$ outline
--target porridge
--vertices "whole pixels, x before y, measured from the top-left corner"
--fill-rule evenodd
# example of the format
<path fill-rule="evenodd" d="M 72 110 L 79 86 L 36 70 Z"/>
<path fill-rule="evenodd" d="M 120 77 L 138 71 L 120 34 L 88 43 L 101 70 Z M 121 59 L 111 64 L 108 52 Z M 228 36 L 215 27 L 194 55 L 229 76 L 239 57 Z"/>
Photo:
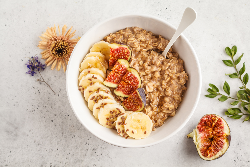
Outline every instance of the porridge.
<path fill-rule="evenodd" d="M 183 95 L 186 90 L 186 83 L 188 79 L 188 76 L 184 69 L 184 62 L 172 48 L 170 50 L 167 55 L 167 59 L 160 55 L 167 45 L 169 41 L 159 35 L 155 35 L 151 32 L 137 27 L 131 27 L 109 34 L 108 36 L 104 37 L 104 41 L 111 43 L 121 43 L 126 45 L 130 47 L 132 51 L 132 55 L 129 62 L 131 67 L 137 70 L 139 74 L 142 81 L 141 87 L 144 89 L 146 96 L 146 105 L 143 112 L 149 116 L 153 123 L 153 129 L 162 125 L 167 118 L 175 115 L 177 109 L 183 99 Z M 118 99 L 123 101 L 123 98 Z"/>

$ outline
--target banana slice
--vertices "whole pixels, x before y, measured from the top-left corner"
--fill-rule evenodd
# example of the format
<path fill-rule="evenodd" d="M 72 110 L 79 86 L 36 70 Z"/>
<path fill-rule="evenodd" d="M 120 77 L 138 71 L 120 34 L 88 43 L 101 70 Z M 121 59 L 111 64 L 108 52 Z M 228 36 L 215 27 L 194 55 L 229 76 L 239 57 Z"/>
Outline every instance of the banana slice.
<path fill-rule="evenodd" d="M 92 85 L 97 82 L 102 83 L 103 83 L 104 80 L 103 79 L 101 76 L 94 74 L 87 74 L 86 76 L 82 77 L 82 78 L 79 83 L 79 86 L 85 89 L 90 85 Z"/>
<path fill-rule="evenodd" d="M 100 109 L 104 107 L 105 105 L 110 104 L 117 104 L 117 102 L 115 100 L 111 99 L 102 99 L 104 100 L 99 100 L 97 104 L 96 102 L 93 107 L 93 114 L 96 119 L 98 119 L 98 116 Z"/>
<path fill-rule="evenodd" d="M 87 75 L 88 74 L 95 74 L 100 75 L 104 80 L 106 77 L 106 73 L 105 73 L 101 70 L 97 68 L 90 68 L 88 69 L 84 69 L 80 74 L 78 79 L 79 81 L 83 78 L 82 77 Z"/>
<path fill-rule="evenodd" d="M 100 110 L 98 115 L 99 121 L 100 124 L 105 127 L 110 128 L 115 128 L 115 123 L 116 125 L 115 121 L 116 121 L 118 116 L 123 115 L 125 112 L 124 108 L 121 105 L 117 104 L 108 104 L 106 105 L 102 108 Z"/>
<path fill-rule="evenodd" d="M 100 41 L 100 42 L 95 43 L 91 49 L 90 48 L 90 52 L 101 52 L 104 56 L 105 54 L 106 60 L 109 60 L 110 56 L 110 50 L 109 43 L 104 41 Z"/>
<path fill-rule="evenodd" d="M 114 97 L 110 94 L 107 93 L 103 91 L 101 91 L 93 93 L 89 96 L 88 101 L 88 108 L 92 111 L 93 111 L 93 107 L 96 102 L 97 104 L 99 100 L 106 99 L 110 99 L 114 100 Z"/>
<path fill-rule="evenodd" d="M 116 127 L 118 134 L 119 135 L 126 138 L 129 138 L 129 136 L 125 131 L 124 124 L 125 126 L 125 121 L 127 117 L 129 114 L 133 113 L 133 111 L 126 111 L 124 115 L 120 115 L 118 118 L 117 116 Z"/>
<path fill-rule="evenodd" d="M 97 68 L 101 70 L 105 73 L 106 73 L 107 68 L 106 68 L 108 65 L 107 61 L 102 61 L 100 58 L 96 57 L 86 57 L 81 64 L 81 66 L 79 70 L 81 73 L 84 69 L 93 68 Z"/>
<path fill-rule="evenodd" d="M 141 139 L 145 138 L 149 136 L 152 130 L 153 125 L 152 121 L 149 117 L 149 116 L 141 112 L 135 112 L 133 113 L 128 115 L 124 125 L 125 131 L 130 137 L 137 139 Z"/>
<path fill-rule="evenodd" d="M 103 53 L 97 52 L 92 52 L 88 53 L 85 57 L 98 57 L 102 59 L 105 59 L 105 55 L 101 54 Z"/>
<path fill-rule="evenodd" d="M 96 92 L 103 91 L 110 94 L 111 92 L 109 88 L 98 82 L 96 82 L 96 83 L 87 87 L 84 91 L 84 96 L 86 101 L 88 101 L 89 96 L 93 93 Z"/>
<path fill-rule="evenodd" d="M 100 59 L 105 62 L 106 61 L 105 57 L 106 56 L 99 52 L 92 52 L 88 53 L 85 57 L 96 57 Z M 106 67 L 107 69 L 108 67 L 108 63 L 105 63 Z"/>

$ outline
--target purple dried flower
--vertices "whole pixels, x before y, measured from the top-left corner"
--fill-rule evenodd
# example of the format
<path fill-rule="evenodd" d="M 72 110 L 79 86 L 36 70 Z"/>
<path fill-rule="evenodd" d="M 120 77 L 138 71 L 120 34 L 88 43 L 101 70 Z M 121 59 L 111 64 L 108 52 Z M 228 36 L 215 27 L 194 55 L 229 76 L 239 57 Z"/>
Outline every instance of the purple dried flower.
<path fill-rule="evenodd" d="M 26 65 L 29 70 L 29 71 L 25 73 L 32 75 L 30 76 L 35 76 L 33 75 L 37 73 L 34 71 L 43 71 L 45 68 L 45 64 L 43 64 L 39 61 L 37 56 L 33 57 L 31 57 L 25 65 Z"/>
<path fill-rule="evenodd" d="M 34 76 L 34 73 L 35 75 L 37 70 L 40 75 L 40 79 L 36 79 L 38 80 L 36 81 L 43 82 L 54 92 L 55 95 L 55 93 L 48 83 L 45 81 L 40 72 L 41 70 L 42 72 L 45 68 L 46 67 L 45 64 L 43 64 L 39 61 L 37 56 L 29 58 L 28 62 L 25 64 L 29 70 L 30 71 L 28 71 L 25 73 L 32 75 L 30 76 Z"/>

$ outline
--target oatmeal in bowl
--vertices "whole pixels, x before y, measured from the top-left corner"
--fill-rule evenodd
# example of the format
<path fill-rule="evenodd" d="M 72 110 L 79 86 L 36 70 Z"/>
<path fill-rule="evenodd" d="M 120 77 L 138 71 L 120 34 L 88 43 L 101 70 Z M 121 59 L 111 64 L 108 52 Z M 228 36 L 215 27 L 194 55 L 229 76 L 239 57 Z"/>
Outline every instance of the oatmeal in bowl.
<path fill-rule="evenodd" d="M 123 16 L 108 20 L 95 26 L 84 35 L 75 47 L 70 59 L 67 72 L 67 91 L 69 100 L 73 110 L 81 123 L 92 133 L 99 138 L 109 143 L 124 147 L 143 147 L 152 145 L 161 142 L 174 134 L 182 128 L 187 122 L 193 113 L 199 97 L 201 83 L 200 71 L 198 61 L 194 51 L 191 45 L 182 34 L 167 55 L 167 59 L 161 56 L 162 52 L 175 31 L 174 28 L 162 20 L 148 16 L 131 15 L 129 16 Z M 137 71 L 139 77 L 141 82 L 140 87 L 144 90 L 146 97 L 146 104 L 140 112 L 135 112 L 128 114 L 124 114 L 123 109 L 118 107 L 117 113 L 126 115 L 126 119 L 137 118 L 142 118 L 142 115 L 134 115 L 137 113 L 141 113 L 151 120 L 152 126 L 148 123 L 145 125 L 150 125 L 147 129 L 153 128 L 152 133 L 142 140 L 135 140 L 128 138 L 119 137 L 116 131 L 100 125 L 88 108 L 88 104 L 78 89 L 79 66 L 93 45 L 99 41 L 104 41 L 110 43 L 115 43 L 128 46 L 132 52 L 131 57 L 128 61 L 131 74 L 135 73 L 131 71 Z M 118 83 L 118 88 L 109 88 L 115 99 L 109 98 L 109 101 L 115 100 L 116 104 L 108 104 L 106 108 L 117 105 L 124 104 L 131 95 L 127 95 L 124 89 L 129 87 L 129 82 L 122 80 L 123 84 Z M 126 133 L 136 139 L 139 135 L 135 135 L 134 130 Z M 98 83 L 104 82 L 106 79 L 96 79 Z M 115 121 L 111 121 L 110 127 L 115 127 Z M 124 123 L 124 129 L 129 130 L 129 121 L 127 127 Z M 148 131 L 142 131 L 140 135 L 146 135 Z M 102 76 L 108 77 L 110 73 L 107 73 Z M 138 96 L 134 89 L 132 93 Z M 123 123 L 124 118 L 119 118 Z M 118 97 L 120 95 L 126 95 L 123 97 Z M 115 92 L 119 92 L 117 97 Z M 99 112 L 104 114 L 104 111 Z"/>
<path fill-rule="evenodd" d="M 188 79 L 188 76 L 184 69 L 184 64 L 183 60 L 179 57 L 178 53 L 171 48 L 167 55 L 167 58 L 165 58 L 160 54 L 163 52 L 169 41 L 160 35 L 154 34 L 150 31 L 137 27 L 129 27 L 110 34 L 108 36 L 104 37 L 104 41 L 111 43 L 122 43 L 127 45 L 132 49 L 132 54 L 130 62 L 130 66 L 136 69 L 139 73 L 140 77 L 142 81 L 142 88 L 144 89 L 146 96 L 146 105 L 143 111 L 145 113 L 150 117 L 154 124 L 153 128 L 163 125 L 166 119 L 175 115 L 175 113 L 181 102 L 183 98 L 184 93 L 186 89 L 186 83 Z"/>

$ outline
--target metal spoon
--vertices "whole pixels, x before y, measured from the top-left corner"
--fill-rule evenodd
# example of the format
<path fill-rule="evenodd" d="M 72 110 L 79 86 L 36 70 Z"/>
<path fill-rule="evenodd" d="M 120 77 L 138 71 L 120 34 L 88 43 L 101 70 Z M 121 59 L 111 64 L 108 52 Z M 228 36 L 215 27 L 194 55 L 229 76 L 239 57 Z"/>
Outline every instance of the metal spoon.
<path fill-rule="evenodd" d="M 166 59 L 166 56 L 169 50 L 173 44 L 181 34 L 187 27 L 193 23 L 196 18 L 196 13 L 193 9 L 188 7 L 189 8 L 186 8 L 184 12 L 180 23 L 175 33 L 165 49 L 162 54 Z"/>

